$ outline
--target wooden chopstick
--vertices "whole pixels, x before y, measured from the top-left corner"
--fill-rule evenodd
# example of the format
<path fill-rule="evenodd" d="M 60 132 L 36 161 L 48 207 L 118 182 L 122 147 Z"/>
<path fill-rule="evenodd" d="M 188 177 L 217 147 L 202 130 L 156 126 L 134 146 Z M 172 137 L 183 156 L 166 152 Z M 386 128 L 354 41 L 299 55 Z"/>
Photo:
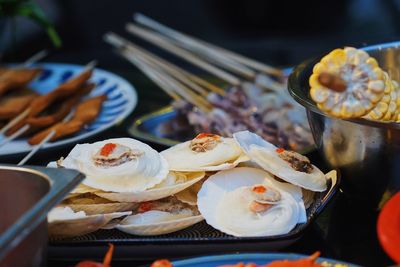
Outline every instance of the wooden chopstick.
<path fill-rule="evenodd" d="M 233 75 L 227 72 L 212 65 L 189 52 L 183 49 L 173 45 L 160 35 L 158 34 L 137 26 L 129 22 L 126 26 L 126 30 L 131 33 L 168 51 L 176 55 L 177 56 L 181 57 L 195 65 L 209 72 L 232 85 L 240 85 L 241 80 Z"/>
<path fill-rule="evenodd" d="M 261 72 L 278 76 L 283 76 L 282 71 L 279 69 L 244 56 L 223 48 L 204 41 L 188 35 L 177 31 L 162 24 L 140 13 L 136 13 L 133 17 L 134 21 L 140 24 L 150 28 L 181 43 L 182 43 L 202 51 L 213 51 L 213 53 L 221 54 L 243 64 Z"/>

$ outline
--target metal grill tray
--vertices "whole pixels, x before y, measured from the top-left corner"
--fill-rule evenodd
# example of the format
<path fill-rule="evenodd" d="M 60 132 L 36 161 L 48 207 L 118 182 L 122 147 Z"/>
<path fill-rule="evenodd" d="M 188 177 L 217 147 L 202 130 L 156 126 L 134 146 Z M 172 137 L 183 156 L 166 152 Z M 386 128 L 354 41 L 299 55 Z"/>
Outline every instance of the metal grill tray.
<path fill-rule="evenodd" d="M 183 230 L 170 234 L 155 236 L 139 236 L 131 235 L 115 230 L 100 230 L 83 236 L 66 239 L 54 239 L 50 240 L 49 255 L 50 259 L 59 259 L 68 255 L 68 258 L 74 257 L 78 259 L 83 258 L 101 258 L 103 255 L 108 243 L 112 243 L 116 245 L 115 257 L 121 260 L 125 259 L 146 260 L 168 256 L 169 258 L 208 253 L 223 253 L 239 251 L 243 252 L 250 251 L 268 251 L 280 249 L 288 246 L 300 238 L 304 232 L 312 223 L 330 201 L 337 191 L 340 183 L 340 175 L 338 171 L 337 183 L 334 186 L 328 185 L 331 190 L 320 193 L 316 193 L 313 204 L 307 210 L 307 222 L 303 224 L 298 224 L 290 233 L 283 235 L 267 237 L 260 237 L 240 238 L 227 235 L 211 227 L 204 221 Z"/>

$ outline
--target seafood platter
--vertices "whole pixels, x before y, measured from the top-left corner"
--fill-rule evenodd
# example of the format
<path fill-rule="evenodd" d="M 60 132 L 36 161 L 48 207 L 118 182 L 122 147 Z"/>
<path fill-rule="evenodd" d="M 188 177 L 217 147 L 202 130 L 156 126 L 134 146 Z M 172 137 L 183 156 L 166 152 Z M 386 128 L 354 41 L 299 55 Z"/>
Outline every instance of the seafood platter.
<path fill-rule="evenodd" d="M 96 62 L 91 62 L 86 66 L 81 66 L 68 64 L 46 63 L 38 63 L 6 66 L 0 69 L 0 130 L 1 134 L 0 147 L 0 156 L 26 153 L 39 146 L 45 149 L 79 141 L 99 133 L 118 123 L 128 116 L 136 105 L 137 97 L 134 89 L 128 82 L 113 74 L 103 70 L 95 68 Z"/>
<path fill-rule="evenodd" d="M 242 130 L 231 137 L 222 137 L 216 134 L 200 133 L 191 140 L 178 144 L 159 153 L 146 144 L 132 138 L 119 138 L 76 145 L 66 157 L 49 163 L 48 167 L 77 169 L 87 177 L 56 207 L 48 214 L 49 232 L 53 252 L 73 244 L 75 248 L 92 243 L 120 242 L 129 247 L 136 247 L 130 254 L 152 253 L 143 244 L 167 247 L 174 241 L 178 245 L 206 245 L 213 242 L 213 252 L 242 247 L 245 242 L 258 246 L 261 241 L 264 249 L 274 249 L 288 245 L 298 239 L 306 227 L 313 221 L 337 190 L 340 178 L 335 170 L 324 173 L 306 157 L 296 152 L 277 147 L 254 133 Z"/>

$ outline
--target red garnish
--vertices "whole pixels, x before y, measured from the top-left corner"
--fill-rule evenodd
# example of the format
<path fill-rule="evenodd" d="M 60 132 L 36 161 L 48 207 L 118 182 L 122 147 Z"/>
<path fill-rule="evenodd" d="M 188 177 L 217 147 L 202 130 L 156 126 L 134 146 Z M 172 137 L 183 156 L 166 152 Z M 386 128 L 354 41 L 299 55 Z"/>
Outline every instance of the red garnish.
<path fill-rule="evenodd" d="M 101 149 L 100 154 L 102 156 L 107 156 L 111 154 L 116 147 L 117 145 L 113 143 L 109 143 L 105 144 Z"/>
<path fill-rule="evenodd" d="M 277 153 L 281 153 L 285 151 L 285 149 L 281 148 L 277 148 L 276 151 Z"/>
<path fill-rule="evenodd" d="M 165 259 L 160 259 L 162 260 L 158 260 L 152 263 L 153 264 L 149 267 L 173 267 L 172 263 L 169 260 Z"/>
<path fill-rule="evenodd" d="M 252 190 L 253 192 L 258 193 L 265 193 L 267 191 L 266 187 L 265 187 L 261 185 L 259 186 L 254 186 Z"/>
<path fill-rule="evenodd" d="M 142 213 L 145 212 L 150 211 L 153 207 L 153 206 L 152 202 L 144 202 L 140 204 L 138 210 L 138 212 Z"/>
<path fill-rule="evenodd" d="M 82 261 L 78 263 L 75 267 L 110 267 L 111 265 L 112 255 L 114 250 L 114 246 L 113 244 L 109 244 L 109 248 L 105 256 L 104 255 L 103 263 L 100 263 L 92 261 Z"/>
<path fill-rule="evenodd" d="M 197 135 L 194 139 L 200 139 L 208 137 L 219 137 L 219 136 L 214 134 L 208 133 L 201 133 Z"/>

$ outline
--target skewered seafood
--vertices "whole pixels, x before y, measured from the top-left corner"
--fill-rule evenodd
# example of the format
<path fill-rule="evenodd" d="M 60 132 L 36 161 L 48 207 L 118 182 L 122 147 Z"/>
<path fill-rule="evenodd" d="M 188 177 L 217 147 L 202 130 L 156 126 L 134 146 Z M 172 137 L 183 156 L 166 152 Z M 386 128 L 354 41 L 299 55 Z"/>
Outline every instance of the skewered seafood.
<path fill-rule="evenodd" d="M 290 103 L 275 93 L 271 92 L 267 92 L 253 85 L 247 84 L 241 89 L 234 87 L 230 88 L 224 96 L 213 93 L 209 94 L 207 98 L 213 107 L 211 111 L 207 113 L 182 100 L 174 102 L 173 105 L 180 116 L 187 117 L 188 123 L 193 126 L 197 132 L 209 132 L 218 134 L 222 136 L 231 137 L 234 132 L 245 130 L 249 130 L 258 134 L 268 141 L 278 146 L 295 150 L 300 151 L 311 146 L 313 143 L 312 135 L 308 125 L 304 108 L 296 104 Z M 175 127 L 171 124 L 173 132 Z"/>
<path fill-rule="evenodd" d="M 388 74 L 380 68 L 376 60 L 370 56 L 364 51 L 349 47 L 342 49 L 336 49 L 321 59 L 321 61 L 314 66 L 313 73 L 310 77 L 309 81 L 311 98 L 316 102 L 318 107 L 325 112 L 333 116 L 340 118 L 358 118 L 362 117 L 369 120 L 390 121 L 398 121 L 398 102 L 400 98 L 398 82 L 392 80 Z"/>

